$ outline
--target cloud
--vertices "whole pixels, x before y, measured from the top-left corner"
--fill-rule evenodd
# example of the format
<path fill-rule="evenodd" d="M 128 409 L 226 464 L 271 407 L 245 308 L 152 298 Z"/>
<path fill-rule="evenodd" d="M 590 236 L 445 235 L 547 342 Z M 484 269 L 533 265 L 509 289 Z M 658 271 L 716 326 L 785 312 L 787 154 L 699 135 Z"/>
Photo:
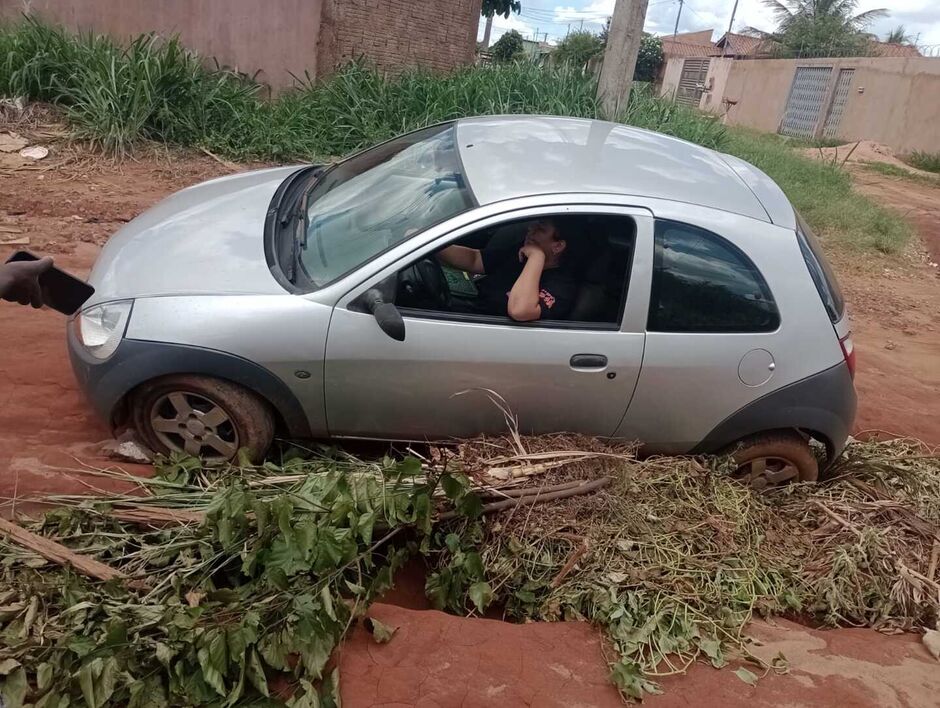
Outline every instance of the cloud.
<path fill-rule="evenodd" d="M 509 18 L 505 18 L 501 16 L 494 16 L 490 42 L 490 47 L 494 43 L 505 33 L 511 30 L 516 30 L 525 38 L 531 38 L 535 32 L 536 27 L 515 14 L 511 14 Z M 482 42 L 485 26 L 485 18 L 481 18 L 478 28 L 478 33 L 477 40 Z"/>

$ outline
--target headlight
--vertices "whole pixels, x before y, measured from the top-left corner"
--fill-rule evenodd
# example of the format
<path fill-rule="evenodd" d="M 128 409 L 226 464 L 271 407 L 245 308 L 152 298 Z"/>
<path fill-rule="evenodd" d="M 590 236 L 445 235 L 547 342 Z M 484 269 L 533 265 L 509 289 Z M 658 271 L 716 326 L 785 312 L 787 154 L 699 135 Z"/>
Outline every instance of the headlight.
<path fill-rule="evenodd" d="M 78 338 L 90 354 L 99 359 L 106 359 L 114 353 L 123 338 L 129 318 L 133 301 L 127 300 L 104 303 L 94 306 L 80 313 L 76 320 L 76 326 Z"/>

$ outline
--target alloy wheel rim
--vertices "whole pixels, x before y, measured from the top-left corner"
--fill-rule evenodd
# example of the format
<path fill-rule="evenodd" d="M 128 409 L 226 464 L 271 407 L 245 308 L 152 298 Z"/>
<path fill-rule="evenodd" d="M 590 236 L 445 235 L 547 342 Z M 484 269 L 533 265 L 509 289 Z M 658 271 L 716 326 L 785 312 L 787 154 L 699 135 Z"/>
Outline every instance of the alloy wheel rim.
<path fill-rule="evenodd" d="M 757 492 L 768 488 L 780 486 L 787 483 L 799 481 L 800 474 L 797 466 L 792 462 L 782 457 L 768 456 L 761 456 L 739 465 L 734 474 L 735 479 L 747 484 Z"/>
<path fill-rule="evenodd" d="M 160 397 L 151 408 L 150 425 L 155 435 L 167 448 L 205 459 L 229 459 L 237 453 L 239 440 L 236 427 L 230 416 L 218 403 L 203 395 L 184 391 L 174 391 Z"/>

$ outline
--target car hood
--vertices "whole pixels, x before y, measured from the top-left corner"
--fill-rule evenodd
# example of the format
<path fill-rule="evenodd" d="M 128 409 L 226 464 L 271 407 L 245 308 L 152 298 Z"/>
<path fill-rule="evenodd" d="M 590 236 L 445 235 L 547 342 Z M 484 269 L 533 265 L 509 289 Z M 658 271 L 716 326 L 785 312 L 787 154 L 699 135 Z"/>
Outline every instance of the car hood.
<path fill-rule="evenodd" d="M 271 274 L 265 258 L 263 240 L 265 216 L 275 191 L 282 181 L 299 167 L 293 166 L 247 172 L 201 183 L 177 192 L 128 223 L 111 237 L 99 256 L 88 281 L 97 289 L 88 305 L 109 300 L 166 295 L 195 294 L 264 294 L 285 292 Z"/>

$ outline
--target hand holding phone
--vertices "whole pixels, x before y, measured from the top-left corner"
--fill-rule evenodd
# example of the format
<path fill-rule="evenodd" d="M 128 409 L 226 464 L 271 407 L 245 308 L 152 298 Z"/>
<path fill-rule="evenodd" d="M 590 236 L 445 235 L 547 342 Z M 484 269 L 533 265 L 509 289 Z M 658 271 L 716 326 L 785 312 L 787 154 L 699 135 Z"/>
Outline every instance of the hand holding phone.
<path fill-rule="evenodd" d="M 73 315 L 95 291 L 93 287 L 53 265 L 52 259 L 48 257 L 41 258 L 27 251 L 18 251 L 9 258 L 6 264 L 0 267 L 0 297 L 5 300 L 39 308 L 45 305 L 67 315 Z"/>

